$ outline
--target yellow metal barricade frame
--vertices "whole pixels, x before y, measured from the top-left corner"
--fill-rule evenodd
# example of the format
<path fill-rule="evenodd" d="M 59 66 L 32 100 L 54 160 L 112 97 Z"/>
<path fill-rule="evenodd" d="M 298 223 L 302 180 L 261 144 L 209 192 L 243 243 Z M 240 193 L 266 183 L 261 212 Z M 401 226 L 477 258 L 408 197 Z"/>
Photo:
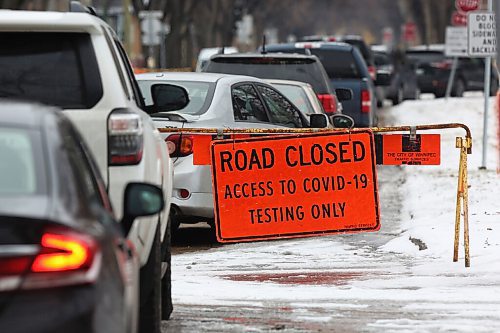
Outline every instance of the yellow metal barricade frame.
<path fill-rule="evenodd" d="M 460 155 L 458 177 L 455 224 L 453 261 L 457 263 L 458 259 L 461 218 L 462 214 L 464 217 L 464 237 L 465 267 L 470 267 L 469 225 L 468 222 L 468 188 L 467 155 L 472 153 L 472 138 L 470 130 L 465 124 L 457 123 L 449 123 L 445 124 L 434 124 L 428 125 L 406 126 L 376 127 L 369 128 L 375 133 L 404 132 L 410 132 L 410 135 L 416 135 L 416 131 L 429 130 L 452 129 L 461 128 L 465 130 L 465 137 L 456 137 L 456 148 L 460 148 Z M 220 128 L 181 128 L 167 127 L 158 129 L 160 133 L 179 133 L 209 135 L 215 135 L 222 139 L 224 135 L 237 134 L 255 134 L 259 135 L 280 134 L 330 133 L 350 131 L 347 129 L 333 129 L 323 128 L 319 129 L 303 128 L 242 129 Z"/>

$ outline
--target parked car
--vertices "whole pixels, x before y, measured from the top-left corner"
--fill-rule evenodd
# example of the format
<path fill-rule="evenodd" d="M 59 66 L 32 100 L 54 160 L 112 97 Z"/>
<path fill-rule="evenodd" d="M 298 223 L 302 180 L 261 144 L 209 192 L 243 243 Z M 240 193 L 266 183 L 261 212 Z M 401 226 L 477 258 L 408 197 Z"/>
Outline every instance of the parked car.
<path fill-rule="evenodd" d="M 170 284 L 170 244 L 168 219 L 173 176 L 173 167 L 168 155 L 166 145 L 147 113 L 127 56 L 117 36 L 105 22 L 87 12 L 85 8 L 72 1 L 72 10 L 79 10 L 83 12 L 39 12 L 0 10 L 0 96 L 16 99 L 35 101 L 62 108 L 85 139 L 95 159 L 119 219 L 123 210 L 123 197 L 127 184 L 131 182 L 146 182 L 160 186 L 163 190 L 166 202 L 163 210 L 158 214 L 138 219 L 131 228 L 128 237 L 134 244 L 141 263 L 140 281 L 141 289 L 141 332 L 160 332 L 160 318 L 168 319 L 172 310 Z"/>
<path fill-rule="evenodd" d="M 435 45 L 431 46 L 422 46 L 409 49 L 405 55 L 416 64 L 418 76 L 418 84 L 422 93 L 432 93 L 437 97 L 444 97 L 451 71 L 453 59 L 445 56 L 444 51 L 444 47 Z M 458 62 L 456 72 L 451 91 L 451 96 L 461 97 L 465 91 L 484 91 L 484 60 L 480 58 L 458 58 Z M 491 75 L 491 80 L 490 95 L 495 95 L 498 89 L 498 75 L 496 70 L 492 68 Z"/>
<path fill-rule="evenodd" d="M 272 80 L 264 80 L 277 89 L 297 107 L 301 111 L 303 115 L 307 117 L 312 114 L 326 114 L 323 108 L 310 84 L 298 81 L 284 80 Z M 329 127 L 333 127 L 329 122 Z"/>
<path fill-rule="evenodd" d="M 372 80 L 376 80 L 376 68 L 375 59 L 373 53 L 368 45 L 361 36 L 357 35 L 336 35 L 338 36 L 330 35 L 314 35 L 310 36 L 305 36 L 299 39 L 303 42 L 342 42 L 347 43 L 356 47 L 361 52 L 362 56 L 365 61 Z"/>
<path fill-rule="evenodd" d="M 302 42 L 298 43 L 292 43 L 268 45 L 266 49 L 272 52 L 312 54 L 319 58 L 325 69 L 332 86 L 352 91 L 352 98 L 348 100 L 343 100 L 343 113 L 348 115 L 354 119 L 356 127 L 371 127 L 376 125 L 376 102 L 374 96 L 374 83 L 371 78 L 366 65 L 359 51 L 356 47 L 345 43 L 329 42 Z M 381 75 L 380 80 L 377 84 L 383 84 L 382 80 L 388 80 L 387 75 Z"/>
<path fill-rule="evenodd" d="M 327 127 L 327 116 L 319 114 L 311 115 L 307 118 L 285 97 L 277 90 L 262 80 L 253 77 L 223 74 L 201 73 L 150 73 L 136 75 L 147 105 L 152 102 L 151 89 L 158 83 L 171 83 L 182 86 L 189 92 L 190 102 L 185 108 L 174 112 L 161 112 L 153 115 L 156 126 L 180 128 L 184 127 L 197 128 L 277 128 L 290 127 L 297 128 L 313 126 L 318 127 Z M 181 223 L 196 223 L 202 221 L 213 223 L 214 213 L 210 167 L 206 165 L 193 165 L 193 144 L 196 145 L 196 135 L 176 134 L 164 134 L 173 159 L 175 168 L 173 197 L 171 210 L 173 229 Z"/>
<path fill-rule="evenodd" d="M 228 54 L 237 53 L 238 49 L 234 47 L 219 47 L 217 48 L 204 48 L 200 50 L 197 61 L 196 68 L 196 72 L 201 72 L 202 70 L 206 65 L 211 56 L 212 56 L 219 53 L 222 54 Z"/>
<path fill-rule="evenodd" d="M 330 116 L 342 112 L 341 98 L 346 95 L 340 91 L 338 97 L 335 89 L 333 89 L 329 83 L 328 77 L 323 66 L 317 57 L 309 55 L 267 53 L 265 51 L 261 53 L 253 53 L 222 55 L 216 55 L 212 56 L 203 72 L 234 74 L 254 76 L 263 79 L 278 79 L 299 81 L 311 84 L 326 113 Z"/>
<path fill-rule="evenodd" d="M 0 100 L 0 213 L 0 332 L 136 332 L 138 315 L 139 277 L 139 259 L 133 245 L 125 237 L 135 217 L 157 214 L 165 204 L 160 187 L 143 183 L 128 183 L 124 193 L 123 216 L 121 222 L 116 219 L 104 182 L 87 146 L 71 122 L 57 110 L 39 105 Z"/>
<path fill-rule="evenodd" d="M 377 101 L 381 104 L 384 99 L 388 99 L 392 101 L 393 105 L 397 105 L 406 100 L 414 100 L 420 98 L 420 91 L 417 80 L 417 72 L 415 63 L 406 58 L 403 52 L 396 51 L 390 54 L 382 51 L 373 51 L 376 66 L 378 71 L 384 71 L 388 73 L 390 77 L 390 84 L 387 86 L 376 86 L 376 92 L 378 95 Z"/>

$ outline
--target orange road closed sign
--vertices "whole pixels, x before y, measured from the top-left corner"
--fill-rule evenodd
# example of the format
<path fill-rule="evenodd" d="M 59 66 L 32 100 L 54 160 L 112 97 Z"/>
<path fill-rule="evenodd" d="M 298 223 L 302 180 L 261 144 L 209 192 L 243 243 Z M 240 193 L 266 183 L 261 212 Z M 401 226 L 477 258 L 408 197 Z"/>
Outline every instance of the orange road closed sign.
<path fill-rule="evenodd" d="M 347 132 L 269 137 L 214 141 L 211 146 L 212 172 L 217 238 L 219 242 L 235 242 L 332 234 L 337 233 L 375 231 L 380 228 L 379 205 L 374 150 L 374 136 L 370 129 Z"/>

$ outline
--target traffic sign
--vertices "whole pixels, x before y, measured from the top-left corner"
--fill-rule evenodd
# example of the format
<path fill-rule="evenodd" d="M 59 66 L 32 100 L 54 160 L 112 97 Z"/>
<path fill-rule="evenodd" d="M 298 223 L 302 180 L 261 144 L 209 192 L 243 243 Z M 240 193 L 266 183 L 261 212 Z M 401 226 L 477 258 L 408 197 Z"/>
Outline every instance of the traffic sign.
<path fill-rule="evenodd" d="M 467 13 L 467 12 L 476 10 L 479 8 L 480 2 L 479 0 L 456 0 L 455 3 L 456 9 L 463 13 Z"/>
<path fill-rule="evenodd" d="M 467 27 L 454 27 L 448 26 L 446 30 L 445 49 L 445 55 L 449 57 L 468 57 L 467 31 Z"/>
<path fill-rule="evenodd" d="M 211 146 L 212 172 L 217 239 L 221 242 L 234 242 L 322 235 L 335 233 L 375 231 L 380 228 L 379 205 L 374 150 L 374 138 L 371 129 L 343 132 L 293 135 L 214 141 Z"/>
<path fill-rule="evenodd" d="M 467 15 L 464 14 L 457 11 L 452 12 L 451 23 L 454 26 L 467 26 Z"/>
<path fill-rule="evenodd" d="M 375 135 L 377 164 L 390 165 L 440 165 L 440 134 L 417 134 L 413 137 L 405 134 L 384 134 L 384 135 Z"/>
<path fill-rule="evenodd" d="M 403 25 L 403 37 L 404 41 L 410 42 L 416 40 L 416 24 L 412 22 L 408 22 Z"/>
<path fill-rule="evenodd" d="M 470 57 L 487 57 L 496 56 L 496 34 L 495 15 L 493 12 L 477 11 L 468 13 L 468 53 Z"/>

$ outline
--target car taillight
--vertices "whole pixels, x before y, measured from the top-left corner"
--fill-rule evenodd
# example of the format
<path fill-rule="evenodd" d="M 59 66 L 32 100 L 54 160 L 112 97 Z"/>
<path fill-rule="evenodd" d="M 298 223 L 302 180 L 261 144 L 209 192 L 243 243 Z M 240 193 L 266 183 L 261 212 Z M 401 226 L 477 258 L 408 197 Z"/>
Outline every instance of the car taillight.
<path fill-rule="evenodd" d="M 330 115 L 335 114 L 337 111 L 337 100 L 335 95 L 327 94 L 318 94 L 317 96 L 321 103 L 325 112 Z"/>
<path fill-rule="evenodd" d="M 361 111 L 364 113 L 369 113 L 371 110 L 371 99 L 370 92 L 367 90 L 362 90 L 361 95 Z"/>
<path fill-rule="evenodd" d="M 184 157 L 189 155 L 193 153 L 193 135 L 177 134 L 172 134 L 165 139 L 170 157 Z"/>
<path fill-rule="evenodd" d="M 91 236 L 66 229 L 47 230 L 42 236 L 39 245 L 12 246 L 20 250 L 16 254 L 14 250 L 7 256 L 0 257 L 0 290 L 48 288 L 91 283 L 95 282 L 101 265 L 101 253 L 97 243 Z"/>
<path fill-rule="evenodd" d="M 445 61 L 437 62 L 430 63 L 430 66 L 439 69 L 446 70 L 451 69 L 452 65 L 452 61 L 446 60 Z"/>
<path fill-rule="evenodd" d="M 128 112 L 124 109 L 116 109 L 110 115 L 108 121 L 108 137 L 109 165 L 133 165 L 137 164 L 141 161 L 143 152 L 143 127 L 140 115 L 134 113 Z"/>
<path fill-rule="evenodd" d="M 373 81 L 377 80 L 376 79 L 376 67 L 374 66 L 368 66 L 368 71 L 370 76 Z"/>
<path fill-rule="evenodd" d="M 93 243 L 77 235 L 63 235 L 47 233 L 42 236 L 41 243 L 42 249 L 33 262 L 31 269 L 34 272 L 58 272 L 76 270 L 90 267 L 93 257 L 92 247 Z"/>

